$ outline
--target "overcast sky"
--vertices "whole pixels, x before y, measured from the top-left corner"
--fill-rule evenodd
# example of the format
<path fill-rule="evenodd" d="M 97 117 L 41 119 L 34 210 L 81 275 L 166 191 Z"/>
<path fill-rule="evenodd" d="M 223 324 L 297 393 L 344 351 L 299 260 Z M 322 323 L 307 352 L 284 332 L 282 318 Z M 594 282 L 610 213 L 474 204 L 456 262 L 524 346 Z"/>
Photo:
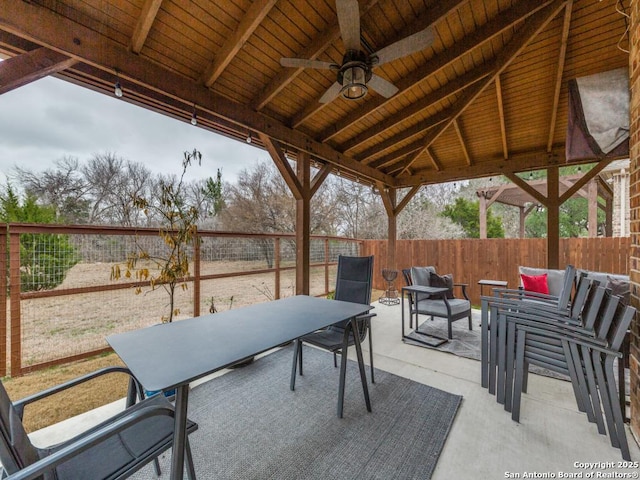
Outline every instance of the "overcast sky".
<path fill-rule="evenodd" d="M 0 95 L 0 173 L 0 182 L 5 183 L 5 177 L 10 176 L 16 164 L 36 171 L 52 168 L 54 160 L 70 155 L 84 162 L 96 153 L 112 152 L 123 158 L 142 163 L 156 173 L 180 173 L 183 152 L 197 149 L 203 154 L 202 166 L 193 165 L 188 172 L 189 179 L 215 176 L 217 168 L 221 168 L 224 181 L 234 182 L 241 169 L 253 166 L 258 160 L 269 158 L 266 152 L 239 141 L 233 140 L 128 103 L 115 97 L 103 94 L 52 77 L 48 77 Z"/>

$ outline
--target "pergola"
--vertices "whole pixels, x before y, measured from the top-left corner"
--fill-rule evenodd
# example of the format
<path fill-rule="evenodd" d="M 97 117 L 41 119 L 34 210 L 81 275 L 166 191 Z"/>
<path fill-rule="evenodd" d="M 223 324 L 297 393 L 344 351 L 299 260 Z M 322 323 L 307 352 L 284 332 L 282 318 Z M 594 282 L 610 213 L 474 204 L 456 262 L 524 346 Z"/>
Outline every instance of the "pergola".
<path fill-rule="evenodd" d="M 0 64 L 0 95 L 49 74 L 113 96 L 116 83 L 120 85 L 124 100 L 186 122 L 197 112 L 198 126 L 267 150 L 297 199 L 297 292 L 309 292 L 309 203 L 324 179 L 332 172 L 378 188 L 388 216 L 389 252 L 385 267 L 395 267 L 396 217 L 422 185 L 502 174 L 536 199 L 536 193 L 515 173 L 547 169 L 547 195 L 538 199 L 548 211 L 548 268 L 558 267 L 559 204 L 584 187 L 612 159 L 600 160 L 596 167 L 561 194 L 558 168 L 566 163 L 565 142 L 568 119 L 568 80 L 620 68 L 630 68 L 631 87 L 637 86 L 638 2 L 621 0 L 340 0 L 352 27 L 359 20 L 360 33 L 342 37 L 334 0 L 0 0 L 0 53 L 8 58 Z M 374 68 L 378 79 L 363 98 L 355 100 L 340 97 L 321 103 L 326 90 L 348 85 L 356 70 L 346 69 L 348 59 L 377 57 L 375 53 L 430 26 L 433 41 Z M 631 163 L 636 162 L 637 127 L 633 127 L 640 103 L 631 96 Z M 323 70 L 282 65 L 281 58 L 311 59 L 310 65 L 337 65 Z M 638 207 L 636 177 L 632 166 L 631 209 Z M 640 359 L 634 339 L 631 359 Z M 634 300 L 638 281 L 633 270 Z"/>
<path fill-rule="evenodd" d="M 548 204 L 547 180 L 535 180 L 526 182 L 529 188 L 525 190 L 521 187 L 513 184 L 505 184 L 477 190 L 476 193 L 479 199 L 479 208 L 480 238 L 487 238 L 487 210 L 494 203 L 499 203 L 519 208 L 519 237 L 524 238 L 525 234 L 525 221 L 528 214 L 536 208 Z M 588 232 L 590 237 L 597 237 L 597 215 L 598 209 L 604 210 L 606 216 L 605 225 L 605 236 L 611 236 L 612 230 L 613 192 L 610 186 L 599 176 L 592 178 L 585 187 L 575 191 L 571 188 L 584 177 L 580 174 L 559 177 L 559 185 L 560 205 L 566 198 L 566 192 L 571 189 L 574 193 L 573 197 L 587 198 L 588 204 Z M 598 198 L 603 198 L 603 203 L 599 202 Z"/>

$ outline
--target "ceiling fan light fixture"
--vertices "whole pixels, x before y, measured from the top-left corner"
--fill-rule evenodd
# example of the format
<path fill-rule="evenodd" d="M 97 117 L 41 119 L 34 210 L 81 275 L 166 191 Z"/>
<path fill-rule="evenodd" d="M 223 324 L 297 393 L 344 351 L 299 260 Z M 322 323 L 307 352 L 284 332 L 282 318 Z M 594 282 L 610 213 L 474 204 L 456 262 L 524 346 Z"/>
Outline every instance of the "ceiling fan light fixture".
<path fill-rule="evenodd" d="M 341 93 L 345 99 L 356 100 L 365 96 L 368 91 L 366 84 L 366 69 L 359 65 L 349 67 L 344 71 L 343 76 L 342 88 Z"/>

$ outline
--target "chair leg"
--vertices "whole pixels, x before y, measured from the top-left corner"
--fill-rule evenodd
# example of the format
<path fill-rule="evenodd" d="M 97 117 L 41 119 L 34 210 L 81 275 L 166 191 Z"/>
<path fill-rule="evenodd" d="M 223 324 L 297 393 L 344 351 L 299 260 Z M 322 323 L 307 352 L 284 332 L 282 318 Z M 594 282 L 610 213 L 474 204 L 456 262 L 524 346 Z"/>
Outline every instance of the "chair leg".
<path fill-rule="evenodd" d="M 186 441 L 186 446 L 185 450 L 186 458 L 187 476 L 189 480 L 196 480 L 196 475 L 193 460 L 192 454 L 188 437 L 188 435 Z"/>
<path fill-rule="evenodd" d="M 448 339 L 451 340 L 452 340 L 452 320 L 450 319 L 448 319 Z M 433 317 L 431 317 L 432 319 L 433 321 Z"/>
<path fill-rule="evenodd" d="M 622 413 L 618 396 L 617 387 L 615 382 L 615 378 L 612 355 L 605 358 L 604 366 L 606 381 L 608 389 L 608 394 L 611 404 L 616 429 L 615 430 L 615 434 L 618 440 L 622 456 L 624 460 L 630 461 L 631 459 L 624 426 L 624 418 Z"/>
<path fill-rule="evenodd" d="M 509 412 L 512 411 L 512 404 L 514 385 L 514 367 L 515 359 L 514 361 L 516 342 L 516 326 L 513 322 L 509 322 L 507 326 L 507 346 L 505 390 L 505 396 L 504 409 Z M 521 379 L 520 384 L 523 383 Z"/>
<path fill-rule="evenodd" d="M 523 376 L 524 370 L 524 362 L 525 338 L 526 332 L 521 332 L 517 335 L 516 346 L 516 355 L 515 376 L 513 388 L 513 394 L 511 402 L 511 406 L 512 420 L 519 423 Z"/>
<path fill-rule="evenodd" d="M 154 467 L 157 476 L 160 477 L 162 474 L 160 467 L 159 461 L 157 457 L 153 459 Z"/>
<path fill-rule="evenodd" d="M 341 361 L 339 383 L 338 401 L 337 410 L 337 414 L 338 418 L 343 418 L 343 407 L 344 401 L 345 383 L 346 375 L 347 359 L 347 355 L 343 354 L 341 357 Z M 343 348 L 346 349 L 348 344 L 346 339 L 348 339 L 348 328 L 345 331 L 345 340 L 343 343 Z"/>
<path fill-rule="evenodd" d="M 371 326 L 369 322 L 368 329 L 369 345 L 370 359 L 371 381 L 372 384 L 375 383 L 374 374 L 373 353 L 372 338 L 372 335 Z"/>
<path fill-rule="evenodd" d="M 337 353 L 335 352 L 333 352 L 334 368 L 337 368 Z"/>
<path fill-rule="evenodd" d="M 294 350 L 293 357 L 291 374 L 290 383 L 290 390 L 295 391 L 295 381 L 296 377 L 299 353 L 301 349 L 301 342 L 298 338 L 294 342 Z"/>
<path fill-rule="evenodd" d="M 468 317 L 468 326 L 470 331 L 474 330 L 473 329 L 472 324 L 472 314 L 470 313 Z"/>

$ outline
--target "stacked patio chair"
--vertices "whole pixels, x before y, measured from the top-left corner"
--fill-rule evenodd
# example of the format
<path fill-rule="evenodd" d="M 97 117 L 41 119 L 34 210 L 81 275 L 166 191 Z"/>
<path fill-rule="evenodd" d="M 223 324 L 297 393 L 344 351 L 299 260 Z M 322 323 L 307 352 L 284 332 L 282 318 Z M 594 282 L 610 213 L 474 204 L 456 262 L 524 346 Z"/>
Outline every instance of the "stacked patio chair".
<path fill-rule="evenodd" d="M 619 297 L 612 295 L 610 290 L 599 285 L 597 281 L 582 276 L 578 281 L 573 299 L 566 304 L 563 299 L 557 302 L 540 297 L 532 299 L 527 293 L 509 291 L 497 292 L 495 297 L 482 297 L 483 331 L 482 383 L 512 415 L 514 421 L 519 421 L 521 394 L 526 391 L 529 365 L 536 365 L 566 375 L 570 378 L 579 410 L 585 412 L 589 421 L 596 423 L 599 433 L 604 434 L 608 431 L 612 446 L 620 448 L 623 458 L 629 460 L 629 453 L 613 367 L 614 359 L 621 356 L 620 351 L 625 334 L 636 310 L 622 304 Z"/>
<path fill-rule="evenodd" d="M 136 402 L 136 397 L 142 398 L 142 387 L 125 367 L 109 367 L 91 373 L 15 402 L 11 401 L 4 387 L 0 381 L 0 477 L 18 480 L 39 479 L 45 480 L 108 479 L 112 480 L 128 478 L 145 465 L 154 460 L 157 476 L 161 474 L 157 460 L 159 455 L 173 445 L 174 407 L 163 395 L 156 395 Z M 34 402 L 106 374 L 117 372 L 130 374 L 129 391 L 125 410 L 69 440 L 47 448 L 37 448 L 32 444 L 22 423 L 25 406 Z M 189 479 L 196 479 L 189 443 L 187 438 L 186 449 L 187 471 Z M 197 429 L 197 424 L 188 420 L 187 433 L 191 433 Z"/>
<path fill-rule="evenodd" d="M 492 323 L 497 326 L 498 322 L 498 307 L 508 301 L 511 308 L 516 308 L 520 305 L 534 307 L 539 311 L 552 315 L 556 313 L 568 314 L 575 317 L 579 314 L 578 305 L 581 298 L 585 298 L 586 292 L 576 290 L 576 297 L 578 304 L 573 302 L 575 308 L 571 309 L 570 299 L 576 282 L 576 268 L 569 264 L 565 269 L 563 286 L 559 296 L 555 296 L 515 289 L 493 289 L 494 296 L 482 296 L 481 301 L 481 382 L 483 387 L 488 389 L 491 394 L 496 394 L 496 374 L 498 355 L 498 344 L 499 332 L 498 328 L 489 329 Z M 498 393 L 498 402 L 503 403 L 504 399 L 503 394 Z M 506 332 L 505 332 L 502 344 L 506 341 Z"/>

